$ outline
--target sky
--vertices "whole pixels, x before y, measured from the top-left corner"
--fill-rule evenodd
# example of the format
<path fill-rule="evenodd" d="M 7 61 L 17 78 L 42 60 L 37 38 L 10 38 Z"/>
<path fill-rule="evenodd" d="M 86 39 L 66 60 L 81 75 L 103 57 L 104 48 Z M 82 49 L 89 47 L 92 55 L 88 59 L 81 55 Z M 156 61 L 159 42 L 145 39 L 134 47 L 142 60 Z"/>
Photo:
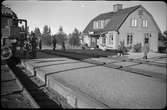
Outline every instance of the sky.
<path fill-rule="evenodd" d="M 18 18 L 23 19 L 27 19 L 29 28 L 30 28 L 30 31 L 35 29 L 35 27 L 39 27 L 41 32 L 43 32 L 43 29 L 44 25 L 48 25 L 51 29 L 51 33 L 53 34 L 57 33 L 60 26 L 62 26 L 64 31 L 64 32 L 68 34 L 73 32 L 75 27 L 76 28 L 82 32 L 91 20 L 99 14 L 113 11 L 113 5 L 116 4 L 123 4 L 123 8 L 125 8 L 137 5 L 141 5 L 147 10 L 151 13 L 154 19 L 157 23 L 162 33 L 163 32 L 167 29 L 167 6 L 165 2 L 159 1 L 47 1 L 27 0 L 7 0 L 1 3 L 10 8 L 17 14 Z"/>

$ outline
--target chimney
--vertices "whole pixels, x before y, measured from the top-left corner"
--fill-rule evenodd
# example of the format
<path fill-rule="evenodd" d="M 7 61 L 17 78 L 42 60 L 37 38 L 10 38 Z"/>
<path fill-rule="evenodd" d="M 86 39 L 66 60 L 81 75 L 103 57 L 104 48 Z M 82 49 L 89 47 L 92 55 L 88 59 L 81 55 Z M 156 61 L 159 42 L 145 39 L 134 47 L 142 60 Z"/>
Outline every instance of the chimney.
<path fill-rule="evenodd" d="M 113 11 L 116 12 L 122 9 L 122 4 L 117 4 L 113 5 Z"/>

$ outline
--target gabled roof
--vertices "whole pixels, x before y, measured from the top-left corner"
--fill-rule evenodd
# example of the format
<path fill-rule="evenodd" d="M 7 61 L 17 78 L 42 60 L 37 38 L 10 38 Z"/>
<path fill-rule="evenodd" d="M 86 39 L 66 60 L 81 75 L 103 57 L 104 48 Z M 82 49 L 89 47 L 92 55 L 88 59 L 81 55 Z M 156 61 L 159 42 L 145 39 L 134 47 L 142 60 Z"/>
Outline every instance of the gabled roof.
<path fill-rule="evenodd" d="M 86 28 L 84 29 L 83 33 L 87 33 L 93 31 L 96 33 L 102 32 L 115 30 L 117 31 L 121 26 L 129 15 L 133 12 L 140 7 L 141 7 L 141 5 L 137 5 L 137 6 L 127 8 L 119 10 L 120 11 L 114 12 L 110 12 L 101 14 L 96 17 L 90 21 Z M 93 21 L 100 20 L 107 20 L 105 19 L 110 19 L 109 23 L 102 29 L 98 29 L 94 30 L 93 27 Z"/>

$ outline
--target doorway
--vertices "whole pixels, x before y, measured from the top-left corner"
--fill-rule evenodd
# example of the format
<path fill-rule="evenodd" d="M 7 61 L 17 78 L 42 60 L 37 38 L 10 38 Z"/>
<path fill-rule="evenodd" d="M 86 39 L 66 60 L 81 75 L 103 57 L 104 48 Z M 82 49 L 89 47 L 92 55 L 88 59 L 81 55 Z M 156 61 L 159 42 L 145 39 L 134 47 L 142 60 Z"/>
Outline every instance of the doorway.
<path fill-rule="evenodd" d="M 146 43 L 150 44 L 150 40 L 151 34 L 149 33 L 145 33 L 144 36 L 144 45 Z"/>
<path fill-rule="evenodd" d="M 97 46 L 97 38 L 95 37 L 91 37 L 91 46 L 92 48 L 96 48 Z"/>

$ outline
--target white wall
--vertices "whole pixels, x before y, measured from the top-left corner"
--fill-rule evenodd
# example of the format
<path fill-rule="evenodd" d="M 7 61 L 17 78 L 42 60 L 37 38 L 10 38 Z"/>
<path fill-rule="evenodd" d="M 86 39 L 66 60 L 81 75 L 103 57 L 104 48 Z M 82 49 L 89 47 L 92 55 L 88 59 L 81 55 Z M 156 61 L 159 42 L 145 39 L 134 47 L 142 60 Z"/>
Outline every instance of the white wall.
<path fill-rule="evenodd" d="M 90 48 L 90 46 L 91 40 L 89 36 L 87 35 L 83 35 L 83 43 L 87 44 L 85 43 L 87 43 Z"/>

